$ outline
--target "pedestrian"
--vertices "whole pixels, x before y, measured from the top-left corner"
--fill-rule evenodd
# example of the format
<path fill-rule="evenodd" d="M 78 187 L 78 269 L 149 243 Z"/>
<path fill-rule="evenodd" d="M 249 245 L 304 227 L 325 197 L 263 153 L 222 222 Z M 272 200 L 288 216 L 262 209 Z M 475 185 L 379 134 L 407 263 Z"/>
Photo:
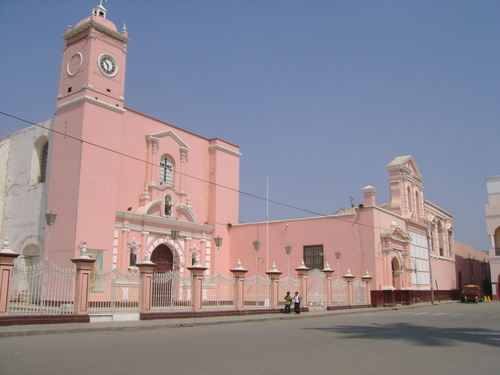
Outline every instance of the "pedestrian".
<path fill-rule="evenodd" d="M 300 314 L 300 310 L 301 298 L 298 292 L 295 292 L 295 294 L 293 298 L 294 302 L 294 308 L 295 314 Z"/>
<path fill-rule="evenodd" d="M 293 299 L 289 292 L 289 290 L 284 298 L 285 300 L 285 308 L 284 310 L 285 314 L 290 314 L 291 310 L 292 299 Z"/>

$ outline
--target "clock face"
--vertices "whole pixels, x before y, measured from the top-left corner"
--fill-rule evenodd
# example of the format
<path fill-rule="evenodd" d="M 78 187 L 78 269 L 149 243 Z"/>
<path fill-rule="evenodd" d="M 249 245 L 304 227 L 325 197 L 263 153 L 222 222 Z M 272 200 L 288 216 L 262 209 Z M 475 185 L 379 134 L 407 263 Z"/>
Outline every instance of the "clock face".
<path fill-rule="evenodd" d="M 116 61 L 111 55 L 107 54 L 103 54 L 99 57 L 98 61 L 98 65 L 102 73 L 106 75 L 107 76 L 112 77 L 116 75 L 117 71 L 117 65 Z"/>

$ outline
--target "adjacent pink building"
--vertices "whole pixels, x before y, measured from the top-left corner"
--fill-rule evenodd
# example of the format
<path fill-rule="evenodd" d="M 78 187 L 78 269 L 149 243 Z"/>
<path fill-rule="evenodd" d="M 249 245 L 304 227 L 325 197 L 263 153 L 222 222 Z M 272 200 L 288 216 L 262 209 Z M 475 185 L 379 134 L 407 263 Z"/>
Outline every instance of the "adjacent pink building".
<path fill-rule="evenodd" d="M 1 231 L 25 262 L 35 256 L 66 267 L 71 266 L 70 260 L 84 251 L 96 259 L 96 271 L 112 268 L 126 269 L 147 258 L 157 264 L 156 273 L 174 269 L 183 274 L 197 260 L 207 269 L 204 274 L 229 273 L 239 260 L 249 272 L 263 275 L 274 265 L 287 276 L 303 263 L 310 269 L 335 269 L 334 277 L 350 273 L 359 279 L 366 274 L 372 276 L 373 304 L 429 300 L 431 289 L 442 291 L 443 298 L 451 298 L 452 292 L 460 289 L 455 267 L 455 247 L 452 214 L 424 199 L 423 177 L 412 156 L 397 157 L 387 165 L 390 202 L 377 202 L 377 189 L 371 186 L 363 187 L 364 202 L 330 216 L 256 223 L 238 225 L 239 163 L 241 155 L 238 146 L 218 138 L 208 139 L 178 127 L 137 112 L 125 106 L 125 88 L 127 44 L 130 40 L 126 29 L 119 31 L 106 17 L 106 9 L 99 6 L 93 9 L 91 16 L 68 28 L 63 36 L 64 44 L 56 116 L 45 125 L 52 130 L 31 136 L 37 148 L 27 168 L 37 169 L 31 183 L 39 189 L 27 191 L 22 200 L 10 194 L 2 203 L 2 210 L 11 212 L 15 206 L 26 212 L 30 194 L 36 194 L 32 226 L 26 231 L 19 231 L 3 220 Z M 22 134 L 0 139 L 0 153 L 13 160 L 21 160 L 20 149 L 6 148 L 6 144 L 22 138 Z M 44 213 L 58 213 L 55 225 L 45 226 Z M 19 167 L 13 164 L 0 172 L 6 177 Z M 254 241 L 260 243 L 259 251 L 255 249 Z"/>
<path fill-rule="evenodd" d="M 486 213 L 486 220 L 489 243 L 489 253 L 491 265 L 492 293 L 495 300 L 500 300 L 499 283 L 500 285 L 500 176 L 492 176 L 486 178 L 486 182 L 488 198 L 488 203 L 485 207 Z"/>

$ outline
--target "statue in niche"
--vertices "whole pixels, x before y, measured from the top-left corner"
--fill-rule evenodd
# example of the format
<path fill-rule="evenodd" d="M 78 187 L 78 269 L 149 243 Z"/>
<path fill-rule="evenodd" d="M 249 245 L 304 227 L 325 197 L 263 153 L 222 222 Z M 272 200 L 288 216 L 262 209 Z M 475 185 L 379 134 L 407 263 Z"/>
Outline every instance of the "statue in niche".
<path fill-rule="evenodd" d="M 133 245 L 130 249 L 130 254 L 129 267 L 134 267 L 136 266 L 137 258 L 137 248 L 134 246 Z"/>
<path fill-rule="evenodd" d="M 165 202 L 164 215 L 167 217 L 171 217 L 172 213 L 172 198 L 170 194 L 167 194 L 165 197 Z"/>

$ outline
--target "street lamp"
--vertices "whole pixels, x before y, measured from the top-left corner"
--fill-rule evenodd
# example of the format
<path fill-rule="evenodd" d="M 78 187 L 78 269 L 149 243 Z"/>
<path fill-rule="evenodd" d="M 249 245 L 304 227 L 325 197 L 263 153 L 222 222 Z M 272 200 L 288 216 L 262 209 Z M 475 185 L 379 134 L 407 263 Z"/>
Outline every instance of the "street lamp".
<path fill-rule="evenodd" d="M 52 212 L 52 210 L 51 209 L 50 213 L 45 214 L 46 219 L 46 223 L 49 227 L 48 233 L 47 236 L 47 245 L 45 251 L 46 259 L 46 263 L 48 260 L 48 251 L 49 247 L 50 235 L 51 226 L 55 224 L 55 219 L 56 221 L 57 214 Z"/>
<path fill-rule="evenodd" d="M 223 238 L 222 238 L 219 236 L 218 236 L 214 238 L 215 244 L 218 250 L 220 250 L 219 249 L 222 243 Z M 217 250 L 217 266 L 219 263 L 219 251 L 218 252 Z M 217 267 L 217 272 L 219 272 L 219 267 Z"/>
<path fill-rule="evenodd" d="M 260 249 L 261 242 L 259 240 L 255 240 L 254 242 L 253 240 L 253 244 L 255 251 L 256 249 L 256 268 L 257 276 L 259 273 L 259 261 L 258 263 L 259 257 L 259 253 L 258 253 Z"/>
<path fill-rule="evenodd" d="M 337 262 L 337 278 L 340 278 L 339 261 L 340 258 L 342 254 L 340 251 L 336 251 L 338 252 L 335 252 L 335 254 Z"/>
<path fill-rule="evenodd" d="M 171 232 L 171 237 L 173 241 L 177 241 L 179 236 L 180 230 L 176 229 L 172 229 Z"/>
<path fill-rule="evenodd" d="M 285 247 L 286 253 L 288 257 L 288 276 L 290 276 L 290 268 L 289 263 L 290 263 L 289 261 L 290 255 L 292 251 L 292 246 L 288 245 L 286 246 Z"/>

